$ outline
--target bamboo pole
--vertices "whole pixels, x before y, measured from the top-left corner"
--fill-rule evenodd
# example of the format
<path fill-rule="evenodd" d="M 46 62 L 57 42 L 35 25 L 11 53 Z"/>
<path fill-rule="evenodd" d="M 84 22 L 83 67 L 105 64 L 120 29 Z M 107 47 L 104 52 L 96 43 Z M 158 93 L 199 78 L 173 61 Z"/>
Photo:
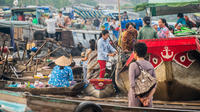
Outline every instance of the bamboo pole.
<path fill-rule="evenodd" d="M 45 59 L 44 63 L 42 64 L 45 65 L 46 61 L 46 60 L 48 57 L 49 56 L 56 51 L 62 47 L 59 47 L 57 48 L 51 52 L 50 52 L 45 56 L 40 59 L 41 60 Z"/>
<path fill-rule="evenodd" d="M 118 0 L 118 11 L 119 15 L 117 16 L 119 16 L 120 30 L 120 36 L 122 36 L 122 31 L 121 24 L 121 20 L 120 7 L 120 0 Z M 119 71 L 119 65 L 120 67 L 119 63 L 115 66 L 117 66 L 116 69 L 115 75 L 115 79 L 118 79 L 119 75 L 118 77 L 119 73 L 118 75 Z M 119 51 L 118 54 L 117 61 L 120 62 L 120 55 L 119 57 L 120 53 Z M 120 43 L 121 43 L 121 42 L 120 41 Z"/>
<path fill-rule="evenodd" d="M 38 61 L 39 61 L 37 58 L 35 68 L 33 76 L 34 78 L 34 75 L 37 75 Z"/>
<path fill-rule="evenodd" d="M 25 48 L 24 48 L 22 60 L 24 60 L 25 59 L 26 55 L 27 51 L 26 53 L 27 48 L 28 38 L 25 42 Z M 26 61 L 24 61 L 24 62 L 25 62 Z"/>
<path fill-rule="evenodd" d="M 47 42 L 46 40 L 42 45 L 36 52 L 28 61 L 25 65 L 28 65 L 31 60 L 33 60 L 33 59 L 38 53 L 41 49 L 41 48 L 45 47 L 44 46 Z"/>
<path fill-rule="evenodd" d="M 6 58 L 3 65 L 3 75 L 4 75 L 6 67 L 6 65 L 9 66 L 7 65 L 8 63 L 8 58 L 9 52 L 7 52 Z M 8 69 L 8 66 L 7 68 Z M 8 71 L 8 70 L 7 70 L 7 71 Z"/>
<path fill-rule="evenodd" d="M 2 57 L 3 59 L 3 53 L 6 41 L 5 39 L 3 42 L 3 46 L 1 48 L 1 54 L 0 54 Z"/>
<path fill-rule="evenodd" d="M 120 30 L 120 36 L 122 36 L 122 30 L 121 23 L 121 19 L 120 6 L 120 0 L 118 0 L 118 14 L 119 18 Z"/>

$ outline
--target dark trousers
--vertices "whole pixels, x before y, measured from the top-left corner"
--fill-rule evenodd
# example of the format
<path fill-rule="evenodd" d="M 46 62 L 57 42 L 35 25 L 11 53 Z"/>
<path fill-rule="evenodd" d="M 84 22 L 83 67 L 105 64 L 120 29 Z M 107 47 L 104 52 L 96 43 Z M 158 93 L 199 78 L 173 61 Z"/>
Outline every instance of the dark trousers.
<path fill-rule="evenodd" d="M 55 34 L 49 33 L 48 34 L 48 38 L 55 38 Z"/>

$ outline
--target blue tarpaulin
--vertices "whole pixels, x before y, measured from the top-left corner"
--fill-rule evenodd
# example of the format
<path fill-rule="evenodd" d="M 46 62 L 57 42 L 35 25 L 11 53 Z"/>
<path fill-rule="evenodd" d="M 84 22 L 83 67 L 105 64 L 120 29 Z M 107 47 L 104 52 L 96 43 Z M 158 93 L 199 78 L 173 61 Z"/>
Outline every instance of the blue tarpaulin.
<path fill-rule="evenodd" d="M 136 29 L 138 30 L 140 29 L 138 28 L 143 26 L 143 22 L 142 19 L 137 19 L 133 20 L 125 20 L 121 21 L 121 25 L 122 29 L 126 29 L 126 24 L 130 22 L 133 23 L 137 24 L 136 25 Z"/>

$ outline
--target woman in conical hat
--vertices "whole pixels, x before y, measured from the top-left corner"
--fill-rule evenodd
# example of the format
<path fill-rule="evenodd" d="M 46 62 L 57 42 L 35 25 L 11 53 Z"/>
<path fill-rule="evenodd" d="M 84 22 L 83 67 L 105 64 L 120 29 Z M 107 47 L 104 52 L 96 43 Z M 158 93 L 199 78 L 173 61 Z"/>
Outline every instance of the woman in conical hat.
<path fill-rule="evenodd" d="M 69 87 L 70 85 L 70 81 L 73 81 L 73 73 L 71 67 L 68 65 L 71 65 L 72 61 L 72 56 L 69 57 L 71 58 L 64 57 L 66 56 L 62 56 L 57 59 L 55 61 L 56 66 L 53 69 L 51 73 L 50 80 L 49 78 L 48 84 L 49 84 L 55 87 Z"/>

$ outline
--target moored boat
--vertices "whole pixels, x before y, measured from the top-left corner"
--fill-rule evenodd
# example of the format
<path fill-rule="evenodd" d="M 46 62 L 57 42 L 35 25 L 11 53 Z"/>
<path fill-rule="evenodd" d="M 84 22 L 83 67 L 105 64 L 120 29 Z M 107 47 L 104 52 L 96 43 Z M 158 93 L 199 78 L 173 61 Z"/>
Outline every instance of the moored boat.
<path fill-rule="evenodd" d="M 85 102 L 84 100 L 76 99 L 71 97 L 70 99 L 66 98 L 57 98 L 42 96 L 38 96 L 27 94 L 26 94 L 19 92 L 15 92 L 4 90 L 0 90 L 0 100 L 1 100 L 18 103 L 26 105 L 29 108 L 33 111 L 42 112 L 64 112 L 62 111 L 71 112 L 116 112 L 145 112 L 143 111 L 150 112 L 195 112 L 199 110 L 197 109 L 190 109 L 186 108 L 188 106 L 184 106 L 185 108 L 177 108 L 177 104 L 175 109 L 172 105 L 171 103 L 171 108 L 162 108 L 164 107 L 157 108 L 159 107 L 154 108 L 150 108 L 140 107 L 130 108 L 124 105 L 125 104 L 115 103 L 109 103 L 109 101 L 102 101 L 102 103 L 100 103 L 94 100 Z M 184 105 L 187 105 L 187 103 L 184 103 Z M 190 104 L 191 105 L 189 102 L 188 105 Z M 92 108 L 91 106 L 92 104 Z"/>
<path fill-rule="evenodd" d="M 119 104 L 110 104 L 106 102 L 102 103 L 88 102 L 89 101 L 84 102 L 80 100 L 68 100 L 70 99 L 65 100 L 56 98 L 45 97 L 41 96 L 28 96 L 27 99 L 27 103 L 28 107 L 32 109 L 34 111 L 42 112 L 45 111 L 52 112 L 57 111 L 61 112 L 65 111 L 70 112 L 131 112 L 153 112 L 181 112 L 185 111 L 184 112 L 190 111 L 191 112 L 196 110 L 178 109 L 156 108 L 152 108 L 138 107 L 130 108 L 126 106 L 122 106 Z"/>
<path fill-rule="evenodd" d="M 200 59 L 199 61 L 200 53 L 200 47 L 199 40 L 195 37 L 178 37 L 174 38 L 162 39 L 158 39 L 140 40 L 140 42 L 145 42 L 148 48 L 148 58 L 149 60 L 152 64 L 154 66 L 158 82 L 157 90 L 154 96 L 154 99 L 165 100 L 196 100 L 200 98 L 200 87 L 199 80 L 200 69 L 199 71 L 200 65 Z M 122 67 L 122 63 L 118 63 L 116 72 L 116 76 L 115 80 L 117 85 L 122 92 L 127 93 L 130 87 L 128 77 L 128 70 L 125 70 L 119 73 L 119 72 Z"/>
<path fill-rule="evenodd" d="M 77 83 L 69 87 L 52 87 L 36 88 L 27 88 L 11 87 L 5 87 L 2 89 L 6 90 L 18 92 L 28 92 L 34 95 L 48 94 L 55 95 L 62 95 L 75 96 L 80 93 L 83 89 L 85 84 L 84 82 L 79 82 L 81 83 Z"/>

